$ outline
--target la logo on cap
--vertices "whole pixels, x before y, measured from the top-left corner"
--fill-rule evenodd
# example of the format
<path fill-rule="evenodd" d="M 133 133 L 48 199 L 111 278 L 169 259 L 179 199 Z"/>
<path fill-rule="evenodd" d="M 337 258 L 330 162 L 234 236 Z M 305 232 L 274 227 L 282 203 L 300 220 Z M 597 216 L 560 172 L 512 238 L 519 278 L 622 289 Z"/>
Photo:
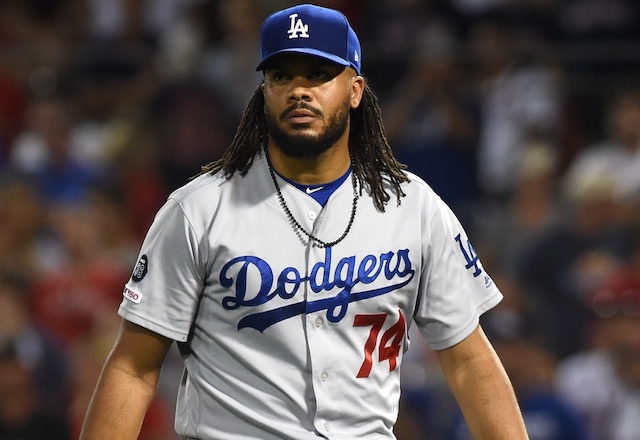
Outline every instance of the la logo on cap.
<path fill-rule="evenodd" d="M 264 71 L 266 66 L 274 56 L 284 53 L 308 54 L 344 66 L 351 66 L 359 75 L 362 57 L 359 40 L 344 14 L 337 10 L 309 4 L 303 4 L 275 12 L 267 17 L 263 23 L 260 34 L 260 52 L 261 60 L 256 69 Z"/>
<path fill-rule="evenodd" d="M 305 38 L 309 38 L 308 29 L 308 25 L 304 24 L 301 18 L 297 18 L 299 14 L 295 13 L 289 16 L 290 20 L 290 28 L 287 32 L 289 35 L 289 39 L 299 38 L 300 37 Z"/>

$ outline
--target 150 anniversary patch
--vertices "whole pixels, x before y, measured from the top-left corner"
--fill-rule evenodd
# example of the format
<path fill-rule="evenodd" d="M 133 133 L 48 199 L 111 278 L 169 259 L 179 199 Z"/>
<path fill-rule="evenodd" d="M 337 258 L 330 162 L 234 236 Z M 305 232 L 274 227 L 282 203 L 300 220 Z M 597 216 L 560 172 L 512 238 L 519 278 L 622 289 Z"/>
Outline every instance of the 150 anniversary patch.
<path fill-rule="evenodd" d="M 148 269 L 148 259 L 146 255 L 142 255 L 136 265 L 133 272 L 131 277 L 134 282 L 139 282 L 144 278 L 147 273 Z"/>

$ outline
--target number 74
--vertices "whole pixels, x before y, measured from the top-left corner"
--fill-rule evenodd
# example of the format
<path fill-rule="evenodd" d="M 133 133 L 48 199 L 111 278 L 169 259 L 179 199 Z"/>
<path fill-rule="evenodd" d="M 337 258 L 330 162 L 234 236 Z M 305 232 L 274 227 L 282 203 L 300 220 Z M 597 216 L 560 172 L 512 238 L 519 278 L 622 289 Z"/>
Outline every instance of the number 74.
<path fill-rule="evenodd" d="M 389 371 L 395 370 L 403 339 L 406 332 L 406 321 L 401 311 L 399 310 L 399 320 L 383 333 L 380 342 L 378 346 L 378 336 L 387 318 L 388 314 L 384 313 L 378 314 L 359 314 L 354 317 L 354 327 L 365 326 L 371 326 L 368 338 L 364 346 L 364 360 L 357 375 L 358 378 L 364 378 L 369 376 L 373 365 L 373 353 L 377 345 L 378 347 L 378 362 L 389 361 Z"/>

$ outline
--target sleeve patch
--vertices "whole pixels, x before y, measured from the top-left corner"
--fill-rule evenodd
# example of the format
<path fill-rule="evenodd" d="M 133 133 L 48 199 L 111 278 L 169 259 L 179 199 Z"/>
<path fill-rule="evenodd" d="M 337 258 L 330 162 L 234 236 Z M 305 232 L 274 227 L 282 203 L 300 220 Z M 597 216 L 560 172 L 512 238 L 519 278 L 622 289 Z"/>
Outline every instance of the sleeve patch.
<path fill-rule="evenodd" d="M 136 304 L 139 304 L 142 298 L 142 293 L 137 292 L 127 287 L 124 287 L 123 294 L 124 298 L 125 298 L 131 301 Z"/>
<path fill-rule="evenodd" d="M 147 273 L 148 269 L 148 258 L 146 255 L 142 255 L 137 263 L 132 275 L 132 281 L 137 282 L 141 281 Z"/>

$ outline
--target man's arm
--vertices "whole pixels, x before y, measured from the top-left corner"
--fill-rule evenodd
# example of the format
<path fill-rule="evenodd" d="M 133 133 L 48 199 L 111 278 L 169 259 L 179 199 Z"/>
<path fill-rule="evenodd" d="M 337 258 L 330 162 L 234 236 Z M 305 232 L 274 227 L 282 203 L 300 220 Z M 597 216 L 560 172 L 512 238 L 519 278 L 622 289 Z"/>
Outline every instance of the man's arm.
<path fill-rule="evenodd" d="M 447 382 L 457 401 L 474 438 L 478 440 L 524 440 L 528 438 L 521 413 L 510 381 L 499 359 L 479 325 L 471 335 L 458 344 L 450 348 L 436 352 Z"/>
<path fill-rule="evenodd" d="M 106 361 L 88 410 L 79 440 L 137 439 L 145 414 L 155 395 L 161 368 L 172 341 L 127 321 L 123 320 L 114 346 Z"/>

